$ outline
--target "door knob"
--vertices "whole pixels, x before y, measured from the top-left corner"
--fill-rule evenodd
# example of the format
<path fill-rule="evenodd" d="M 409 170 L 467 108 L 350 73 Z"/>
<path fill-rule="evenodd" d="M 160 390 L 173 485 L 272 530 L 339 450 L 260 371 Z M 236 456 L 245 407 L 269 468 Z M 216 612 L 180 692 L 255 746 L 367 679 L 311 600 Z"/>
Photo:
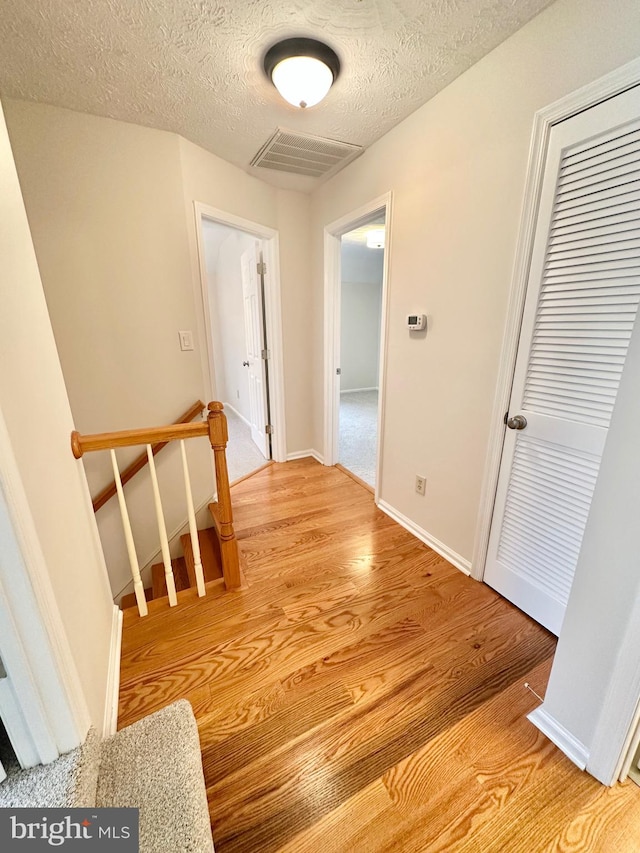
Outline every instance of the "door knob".
<path fill-rule="evenodd" d="M 527 422 L 526 418 L 522 415 L 516 415 L 508 418 L 507 423 L 508 428 L 515 430 L 523 430 L 527 426 Z"/>
<path fill-rule="evenodd" d="M 250 361 L 243 361 L 243 366 L 248 367 L 250 363 L 248 362 Z"/>

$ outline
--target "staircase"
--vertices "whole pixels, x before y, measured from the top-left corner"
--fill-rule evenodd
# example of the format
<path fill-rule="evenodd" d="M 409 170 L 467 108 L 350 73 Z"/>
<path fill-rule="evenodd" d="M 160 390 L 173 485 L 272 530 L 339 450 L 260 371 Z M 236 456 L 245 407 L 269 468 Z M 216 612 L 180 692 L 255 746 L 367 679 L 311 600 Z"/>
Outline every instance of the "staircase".
<path fill-rule="evenodd" d="M 196 424 L 189 421 L 205 407 L 199 400 L 179 420 L 168 426 L 86 435 L 74 431 L 71 436 L 71 447 L 74 456 L 79 460 L 86 452 L 110 450 L 115 480 L 94 499 L 94 512 L 117 493 L 134 590 L 132 594 L 122 597 L 121 609 L 137 606 L 140 616 L 147 616 L 149 601 L 167 598 L 171 608 L 178 603 L 177 593 L 194 587 L 200 597 L 207 594 L 207 587 L 220 583 L 223 589 L 238 589 L 242 584 L 239 551 L 234 529 L 226 456 L 228 431 L 222 403 L 213 401 L 207 405 L 207 419 Z M 148 464 L 153 489 L 155 512 L 163 561 L 152 566 L 151 587 L 144 589 L 123 487 L 125 483 Z M 171 559 L 168 539 L 154 457 L 164 446 L 173 441 L 179 442 L 182 461 L 189 532 L 180 537 L 184 556 Z M 185 440 L 205 436 L 209 438 L 214 459 L 217 500 L 208 504 L 213 526 L 197 531 Z M 115 452 L 115 448 L 144 445 L 147 449 L 124 472 L 120 472 Z"/>
<path fill-rule="evenodd" d="M 224 585 L 220 544 L 215 526 L 197 531 L 205 584 L 218 583 Z M 194 556 L 190 534 L 186 533 L 180 537 L 183 556 L 174 558 L 171 562 L 177 593 L 190 588 L 197 588 Z M 144 589 L 147 602 L 168 597 L 164 562 L 153 564 L 151 571 L 151 586 Z M 137 606 L 135 592 L 122 597 L 120 604 L 122 610 Z M 214 504 L 210 504 L 209 510 L 213 514 Z"/>

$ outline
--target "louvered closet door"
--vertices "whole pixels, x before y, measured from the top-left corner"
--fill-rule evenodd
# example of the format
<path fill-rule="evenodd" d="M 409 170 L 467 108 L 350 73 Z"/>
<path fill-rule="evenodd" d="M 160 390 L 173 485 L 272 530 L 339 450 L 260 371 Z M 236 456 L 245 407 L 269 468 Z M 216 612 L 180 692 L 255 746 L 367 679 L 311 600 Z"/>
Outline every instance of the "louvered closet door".
<path fill-rule="evenodd" d="M 528 425 L 520 431 L 507 428 L 484 581 L 552 631 L 559 634 L 581 545 L 606 436 L 640 296 L 640 88 L 636 88 L 560 124 L 552 129 L 539 210 L 509 415 L 523 414 Z"/>

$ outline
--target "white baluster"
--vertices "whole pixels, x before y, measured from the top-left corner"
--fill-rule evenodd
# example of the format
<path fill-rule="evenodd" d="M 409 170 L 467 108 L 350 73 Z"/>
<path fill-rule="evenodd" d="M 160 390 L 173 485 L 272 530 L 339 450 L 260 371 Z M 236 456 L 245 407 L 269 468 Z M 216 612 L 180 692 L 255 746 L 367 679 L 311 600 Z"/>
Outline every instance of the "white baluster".
<path fill-rule="evenodd" d="M 166 585 L 168 593 L 169 605 L 173 606 L 177 605 L 177 597 L 166 528 L 163 512 L 155 464 L 151 445 L 147 443 L 146 447 L 153 489 L 154 499 L 164 567 Z"/>
<path fill-rule="evenodd" d="M 193 554 L 195 572 L 198 594 L 201 597 L 205 595 L 205 588 L 203 570 L 201 559 L 200 549 L 191 489 L 190 479 L 184 440 L 180 440 L 183 468 L 190 535 Z"/>
<path fill-rule="evenodd" d="M 143 586 L 128 513 L 115 452 L 112 448 L 110 451 L 116 487 L 122 520 L 125 538 L 134 585 L 134 590 L 140 616 L 146 616 L 148 612 L 147 604 Z"/>

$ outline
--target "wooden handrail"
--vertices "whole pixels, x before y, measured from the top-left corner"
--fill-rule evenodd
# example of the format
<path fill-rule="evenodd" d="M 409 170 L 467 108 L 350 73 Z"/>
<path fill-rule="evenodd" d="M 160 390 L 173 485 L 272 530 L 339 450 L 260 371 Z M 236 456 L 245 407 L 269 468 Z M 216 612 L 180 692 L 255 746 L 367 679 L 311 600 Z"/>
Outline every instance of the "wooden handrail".
<path fill-rule="evenodd" d="M 113 442 L 112 437 L 130 436 L 136 433 L 148 434 L 151 430 L 132 430 L 113 433 L 96 434 L 83 436 L 75 430 L 71 436 L 71 446 L 75 458 L 81 458 L 84 452 L 102 449 L 109 449 L 116 446 L 128 446 L 127 444 Z M 121 483 L 125 484 L 148 463 L 148 457 L 146 451 L 138 456 L 121 474 Z M 117 493 L 115 479 L 91 500 L 95 513 Z M 173 426 L 190 423 L 196 415 L 200 414 L 206 407 L 202 401 L 198 400 L 175 422 Z M 132 440 L 130 444 L 152 443 L 152 451 L 153 457 L 164 448 L 174 436 L 168 436 L 164 439 L 153 444 L 154 439 Z M 196 435 L 208 435 L 207 423 L 192 425 L 205 428 Z M 107 441 L 107 445 L 95 446 L 96 440 Z M 159 429 L 170 430 L 172 426 L 159 428 L 154 428 L 153 433 Z"/>
<path fill-rule="evenodd" d="M 227 420 L 221 402 L 210 402 L 208 406 L 208 421 L 200 423 L 177 423 L 173 425 L 89 435 L 82 435 L 75 430 L 71 435 L 71 449 L 77 460 L 86 452 L 110 449 L 115 475 L 119 476 L 114 448 L 143 444 L 153 445 L 151 457 L 170 441 L 208 435 L 213 453 L 218 498 L 215 508 L 215 524 L 219 534 L 223 576 L 227 590 L 240 588 L 242 581 L 240 567 L 238 545 L 233 526 L 233 516 L 226 458 L 226 448 L 228 440 Z M 121 511 L 125 533 L 131 546 L 129 555 L 134 582 L 139 582 L 139 568 L 131 535 L 129 521 L 121 485 L 115 487 L 121 500 Z M 192 541 L 195 535 L 197 551 L 197 533 L 191 497 L 188 470 L 183 444 L 182 451 Z M 138 457 L 119 480 L 123 483 L 127 474 L 129 479 L 145 464 Z M 141 616 L 146 614 L 146 603 L 140 583 L 141 599 L 138 603 Z M 204 581 L 202 584 L 198 594 L 204 594 Z M 105 496 L 100 506 L 109 498 L 104 489 Z M 205 405 L 198 403 L 198 413 Z M 93 504 L 95 508 L 101 493 Z"/>

